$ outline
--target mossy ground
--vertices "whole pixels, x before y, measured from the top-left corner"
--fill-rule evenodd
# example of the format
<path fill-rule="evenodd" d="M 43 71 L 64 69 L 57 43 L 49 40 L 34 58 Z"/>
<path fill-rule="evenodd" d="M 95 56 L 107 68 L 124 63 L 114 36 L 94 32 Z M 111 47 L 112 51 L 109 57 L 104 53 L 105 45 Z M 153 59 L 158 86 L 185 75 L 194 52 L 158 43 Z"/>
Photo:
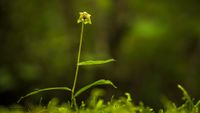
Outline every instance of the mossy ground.
<path fill-rule="evenodd" d="M 98 99 L 98 97 L 95 97 L 86 104 L 83 101 L 80 107 L 78 107 L 78 110 L 71 109 L 70 104 L 71 103 L 67 103 L 59 104 L 59 100 L 55 98 L 50 101 L 47 106 L 38 105 L 36 106 L 29 106 L 29 108 L 25 108 L 18 105 L 13 106 L 9 108 L 1 107 L 0 108 L 0 113 L 157 113 L 155 112 L 162 113 L 200 113 L 200 101 L 194 103 L 193 100 L 192 101 L 186 91 L 182 88 L 183 94 L 183 98 L 184 102 L 182 105 L 178 106 L 174 103 L 166 99 L 165 98 L 164 105 L 163 103 L 164 108 L 159 110 L 160 111 L 155 111 L 154 109 L 147 106 L 142 103 L 136 104 L 133 102 L 128 92 L 125 96 L 118 99 L 112 99 L 108 102 L 104 102 L 104 100 L 102 99 Z"/>

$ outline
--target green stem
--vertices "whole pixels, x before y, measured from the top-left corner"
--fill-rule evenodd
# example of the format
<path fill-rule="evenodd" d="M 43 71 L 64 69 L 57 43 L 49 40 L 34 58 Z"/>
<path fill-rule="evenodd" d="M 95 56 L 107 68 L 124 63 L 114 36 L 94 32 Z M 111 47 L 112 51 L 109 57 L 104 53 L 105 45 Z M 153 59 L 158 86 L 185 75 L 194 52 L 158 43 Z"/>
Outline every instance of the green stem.
<path fill-rule="evenodd" d="M 80 40 L 78 54 L 77 59 L 76 70 L 73 84 L 71 95 L 71 106 L 75 105 L 73 106 L 77 107 L 76 104 L 76 100 L 74 94 L 77 80 L 79 69 L 79 65 L 78 65 L 80 60 L 81 54 L 82 43 L 83 35 L 84 28 L 84 24 L 82 21 L 81 29 Z"/>

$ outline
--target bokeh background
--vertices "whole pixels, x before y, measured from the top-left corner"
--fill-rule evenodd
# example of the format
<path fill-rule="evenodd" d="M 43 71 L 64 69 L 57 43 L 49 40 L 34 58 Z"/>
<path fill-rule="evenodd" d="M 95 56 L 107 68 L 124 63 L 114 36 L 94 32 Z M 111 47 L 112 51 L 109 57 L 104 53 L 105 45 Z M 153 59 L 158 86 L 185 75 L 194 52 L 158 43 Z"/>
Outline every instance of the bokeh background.
<path fill-rule="evenodd" d="M 171 100 L 180 103 L 182 97 L 181 93 L 177 88 L 177 83 L 184 86 L 193 98 L 200 99 L 200 26 L 200 1 L 196 0 L 100 0 L 7 0 L 1 0 L 0 3 L 0 105 L 8 105 L 15 104 L 19 97 L 38 88 L 52 87 L 57 86 L 72 86 L 75 70 L 75 66 L 80 34 L 80 24 L 76 23 L 80 11 L 86 11 L 91 14 L 92 25 L 86 25 L 81 60 L 89 60 L 115 58 L 116 62 L 99 66 L 93 66 L 81 67 L 78 82 L 78 88 L 101 78 L 112 80 L 119 88 L 113 90 L 110 86 L 100 87 L 105 89 L 106 95 L 102 97 L 106 100 L 110 99 L 113 94 L 116 97 L 123 96 L 125 92 L 130 92 L 135 102 L 143 101 L 146 105 L 160 107 L 163 97 L 167 97 Z M 70 101 L 70 94 L 60 91 L 51 91 L 33 96 L 24 100 L 22 103 L 40 102 L 44 103 L 49 101 L 51 98 L 56 97 L 63 101 Z M 77 101 L 86 100 L 89 96 L 91 90 L 88 90 Z"/>

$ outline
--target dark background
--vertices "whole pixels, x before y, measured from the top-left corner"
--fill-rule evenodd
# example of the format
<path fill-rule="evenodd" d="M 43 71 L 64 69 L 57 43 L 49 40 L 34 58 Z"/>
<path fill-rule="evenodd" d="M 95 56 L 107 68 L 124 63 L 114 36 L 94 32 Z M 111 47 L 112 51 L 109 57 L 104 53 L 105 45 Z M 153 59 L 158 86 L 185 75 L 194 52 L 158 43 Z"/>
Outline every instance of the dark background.
<path fill-rule="evenodd" d="M 113 90 L 110 86 L 100 87 L 105 89 L 106 95 L 102 98 L 109 100 L 113 94 L 116 97 L 123 96 L 125 92 L 130 92 L 135 102 L 143 101 L 146 105 L 155 106 L 159 106 L 163 97 L 167 97 L 171 100 L 180 103 L 182 97 L 181 93 L 177 88 L 177 84 L 183 85 L 192 97 L 199 99 L 200 95 L 199 87 L 200 77 L 200 0 L 103 0 L 12 0 L 1 0 L 0 3 L 0 105 L 8 105 L 15 104 L 19 97 L 38 88 L 52 87 L 57 86 L 66 86 L 71 87 L 73 83 L 80 31 L 80 24 L 76 23 L 80 11 L 86 11 L 91 14 L 92 25 L 86 25 L 85 30 L 81 60 L 89 60 L 115 58 L 116 62 L 99 66 L 88 66 L 80 69 L 78 80 L 78 88 L 101 78 L 112 80 L 119 88 Z M 70 101 L 70 94 L 60 91 L 42 93 L 25 99 L 22 103 L 39 103 L 42 96 L 42 103 L 48 102 L 51 98 L 56 97 L 63 101 Z M 86 100 L 89 96 L 91 89 L 82 95 L 78 100 Z"/>

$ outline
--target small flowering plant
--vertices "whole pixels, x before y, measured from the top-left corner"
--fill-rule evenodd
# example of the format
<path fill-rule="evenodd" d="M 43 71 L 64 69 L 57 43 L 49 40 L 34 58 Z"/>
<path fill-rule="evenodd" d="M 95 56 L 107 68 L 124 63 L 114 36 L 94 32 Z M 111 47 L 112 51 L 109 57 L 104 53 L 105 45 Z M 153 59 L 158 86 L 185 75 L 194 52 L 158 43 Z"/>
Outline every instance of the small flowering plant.
<path fill-rule="evenodd" d="M 88 24 L 92 24 L 91 19 L 91 15 L 89 13 L 85 12 L 80 12 L 79 15 L 80 13 L 79 19 L 78 17 L 77 23 L 81 23 L 81 27 L 80 40 L 78 52 L 77 59 L 76 69 L 75 73 L 74 80 L 72 88 L 66 87 L 55 87 L 40 89 L 27 94 L 27 95 L 21 97 L 18 101 L 18 103 L 23 99 L 27 97 L 44 91 L 55 90 L 64 90 L 70 92 L 71 92 L 71 107 L 73 107 L 77 110 L 78 108 L 76 102 L 76 97 L 78 96 L 85 91 L 94 86 L 103 85 L 110 85 L 114 87 L 114 88 L 118 88 L 109 80 L 101 79 L 94 82 L 88 85 L 87 85 L 75 92 L 76 85 L 80 66 L 95 65 L 103 64 L 115 61 L 114 59 L 102 60 L 96 60 L 80 61 L 81 53 L 82 43 L 83 41 L 84 25 Z"/>

